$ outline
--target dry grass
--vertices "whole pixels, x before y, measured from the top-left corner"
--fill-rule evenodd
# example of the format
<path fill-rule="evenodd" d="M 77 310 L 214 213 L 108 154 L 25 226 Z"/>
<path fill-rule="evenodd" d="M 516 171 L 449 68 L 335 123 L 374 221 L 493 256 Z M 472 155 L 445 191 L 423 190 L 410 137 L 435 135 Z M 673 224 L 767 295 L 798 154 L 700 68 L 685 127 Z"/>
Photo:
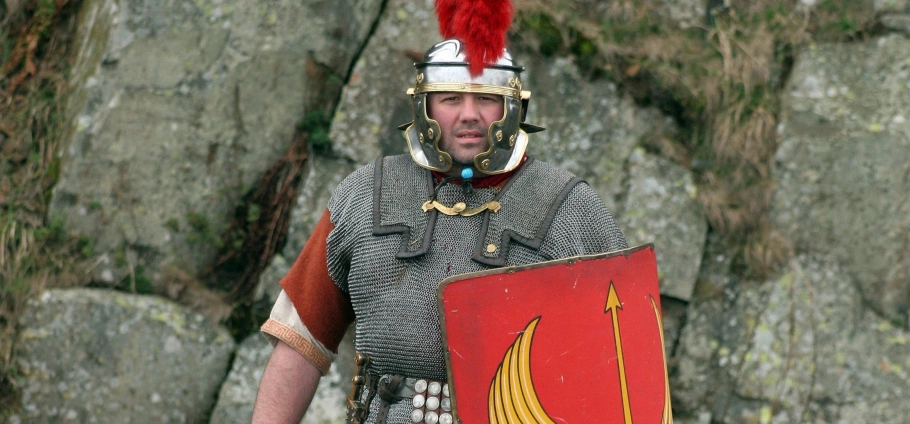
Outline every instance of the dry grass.
<path fill-rule="evenodd" d="M 0 218 L 0 291 L 0 367 L 0 413 L 15 401 L 16 387 L 13 348 L 18 320 L 27 301 L 48 287 L 72 287 L 82 285 L 88 281 L 87 271 L 92 265 L 81 257 L 79 251 L 81 244 L 79 240 L 65 235 L 58 224 L 37 227 L 15 220 L 13 213 Z"/>
<path fill-rule="evenodd" d="M 520 19 L 516 31 L 538 31 L 543 39 L 560 46 L 536 46 L 541 49 L 573 54 L 580 65 L 591 67 L 591 76 L 600 73 L 618 82 L 640 102 L 658 106 L 677 118 L 686 131 L 676 140 L 647 140 L 646 144 L 695 172 L 699 186 L 699 200 L 713 230 L 738 240 L 749 274 L 759 279 L 771 273 L 790 253 L 785 239 L 774 232 L 767 219 L 772 195 L 771 164 L 777 146 L 776 133 L 782 88 L 796 51 L 817 40 L 850 40 L 858 37 L 874 24 L 871 1 L 822 0 L 813 8 L 807 8 L 796 0 L 734 0 L 685 29 L 662 17 L 666 2 L 656 0 L 614 1 L 599 5 L 593 1 L 553 2 L 542 0 L 515 0 Z M 588 53 L 579 46 L 592 46 L 595 53 Z M 547 16 L 549 21 L 541 26 L 539 16 Z"/>
<path fill-rule="evenodd" d="M 40 289 L 45 285 L 47 278 L 47 272 L 27 269 L 36 249 L 33 247 L 40 242 L 35 240 L 34 232 L 27 229 L 8 218 L 6 222 L 0 229 L 0 281 L 4 281 L 3 290 L 0 299 L 0 335 L 0 360 L 6 369 L 10 363 L 12 352 L 14 328 L 16 320 L 30 294 Z"/>
<path fill-rule="evenodd" d="M 13 362 L 13 344 L 16 324 L 27 300 L 47 287 L 64 287 L 82 284 L 86 281 L 86 269 L 91 265 L 81 259 L 82 242 L 65 234 L 59 221 L 49 221 L 46 216 L 49 197 L 59 171 L 58 153 L 60 146 L 58 122 L 61 110 L 60 96 L 64 83 L 64 71 L 66 67 L 66 51 L 72 29 L 71 16 L 77 2 L 62 0 L 5 1 L 9 16 L 0 17 L 0 137 L 0 411 L 8 410 L 15 404 L 16 384 Z"/>

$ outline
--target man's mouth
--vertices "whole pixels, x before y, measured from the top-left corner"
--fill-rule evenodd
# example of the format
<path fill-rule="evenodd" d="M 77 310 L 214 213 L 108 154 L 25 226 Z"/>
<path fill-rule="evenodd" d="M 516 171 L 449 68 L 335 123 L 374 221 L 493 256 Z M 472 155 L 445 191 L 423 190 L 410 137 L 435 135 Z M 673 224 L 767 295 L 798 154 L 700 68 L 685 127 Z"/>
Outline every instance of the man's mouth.
<path fill-rule="evenodd" d="M 483 134 L 479 132 L 473 131 L 465 131 L 463 132 L 459 132 L 456 136 L 457 138 L 462 139 L 468 139 L 479 138 L 483 137 Z"/>

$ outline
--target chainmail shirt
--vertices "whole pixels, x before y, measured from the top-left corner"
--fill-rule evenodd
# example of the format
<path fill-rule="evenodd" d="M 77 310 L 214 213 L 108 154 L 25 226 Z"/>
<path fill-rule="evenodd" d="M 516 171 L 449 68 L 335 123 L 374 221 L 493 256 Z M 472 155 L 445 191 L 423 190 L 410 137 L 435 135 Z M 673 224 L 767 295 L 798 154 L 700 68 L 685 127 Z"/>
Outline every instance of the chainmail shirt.
<path fill-rule="evenodd" d="M 370 371 L 373 375 L 395 374 L 441 381 L 447 378 L 437 310 L 436 290 L 439 282 L 450 276 L 505 266 L 516 266 L 579 255 L 599 253 L 627 248 L 626 241 L 603 203 L 590 187 L 573 176 L 550 165 L 534 160 L 525 163 L 504 187 L 477 188 L 469 195 L 458 185 L 442 185 L 436 198 L 443 206 L 463 202 L 470 208 L 498 198 L 502 206 L 498 213 L 485 212 L 474 216 L 449 216 L 436 211 L 424 212 L 420 207 L 433 194 L 433 180 L 428 170 L 418 167 L 407 155 L 384 158 L 356 171 L 338 186 L 328 206 L 334 228 L 327 239 L 327 257 L 329 274 L 340 289 L 349 294 L 356 317 L 355 345 L 357 350 L 371 356 Z M 411 401 L 405 400 L 391 406 L 388 417 L 391 423 L 410 423 Z M 375 419 L 379 396 L 372 403 L 369 424 Z"/>

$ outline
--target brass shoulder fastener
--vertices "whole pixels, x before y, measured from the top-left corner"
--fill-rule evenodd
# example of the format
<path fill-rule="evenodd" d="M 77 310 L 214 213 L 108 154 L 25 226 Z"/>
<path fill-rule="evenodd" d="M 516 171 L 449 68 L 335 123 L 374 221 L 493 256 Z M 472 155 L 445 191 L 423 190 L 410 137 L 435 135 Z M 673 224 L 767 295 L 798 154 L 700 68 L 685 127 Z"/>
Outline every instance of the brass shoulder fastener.
<path fill-rule="evenodd" d="M 455 203 L 452 207 L 448 207 L 440 203 L 436 200 L 428 200 L 422 205 L 422 209 L 425 213 L 435 209 L 444 214 L 451 216 L 459 215 L 462 216 L 472 216 L 483 212 L 489 210 L 495 213 L 499 211 L 501 207 L 500 203 L 494 200 L 487 202 L 480 206 L 473 208 L 467 208 L 465 203 L 461 202 Z"/>

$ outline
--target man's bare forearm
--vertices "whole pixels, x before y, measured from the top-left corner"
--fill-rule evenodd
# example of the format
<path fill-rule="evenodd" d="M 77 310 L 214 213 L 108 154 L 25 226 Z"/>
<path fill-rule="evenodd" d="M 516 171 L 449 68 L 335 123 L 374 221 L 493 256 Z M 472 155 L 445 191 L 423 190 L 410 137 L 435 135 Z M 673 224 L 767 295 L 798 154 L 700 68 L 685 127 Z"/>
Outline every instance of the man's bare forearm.
<path fill-rule="evenodd" d="M 300 422 L 312 399 L 321 376 L 320 371 L 311 363 L 286 343 L 279 341 L 275 346 L 261 379 L 253 413 L 252 424 L 279 423 L 296 424 Z"/>

